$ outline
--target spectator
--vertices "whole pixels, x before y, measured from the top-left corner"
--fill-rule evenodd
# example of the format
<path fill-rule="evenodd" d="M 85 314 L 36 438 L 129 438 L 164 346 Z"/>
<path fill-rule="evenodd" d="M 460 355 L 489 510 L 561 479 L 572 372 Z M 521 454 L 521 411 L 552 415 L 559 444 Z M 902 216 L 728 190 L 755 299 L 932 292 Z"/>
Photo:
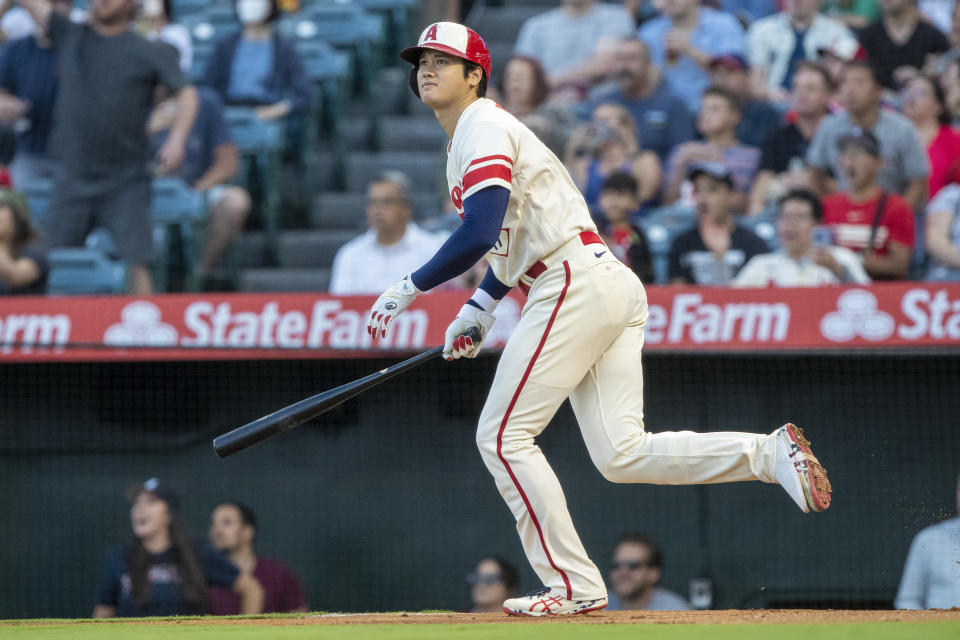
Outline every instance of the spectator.
<path fill-rule="evenodd" d="M 785 103 L 797 64 L 804 60 L 817 60 L 820 50 L 832 46 L 855 46 L 856 40 L 845 25 L 818 12 L 821 0 L 785 0 L 784 11 L 751 24 L 747 36 L 749 59 L 753 68 L 755 86 L 764 88 L 772 100 Z"/>
<path fill-rule="evenodd" d="M 726 89 L 736 96 L 741 106 L 741 119 L 736 131 L 736 137 L 742 144 L 759 148 L 770 133 L 780 125 L 782 118 L 780 112 L 766 100 L 754 98 L 751 90 L 749 68 L 745 59 L 740 54 L 729 54 L 712 59 L 711 64 L 711 77 L 713 85 Z"/>
<path fill-rule="evenodd" d="M 844 24 L 851 29 L 860 31 L 879 17 L 879 5 L 878 0 L 825 0 L 821 5 L 821 10 L 823 14 Z"/>
<path fill-rule="evenodd" d="M 173 22 L 172 0 L 141 0 L 139 14 L 135 29 L 150 41 L 162 41 L 172 46 L 178 51 L 180 66 L 184 74 L 189 74 L 191 69 L 193 57 L 193 46 L 189 30 L 183 25 Z"/>
<path fill-rule="evenodd" d="M 41 295 L 45 292 L 48 265 L 46 253 L 31 224 L 26 200 L 19 193 L 6 189 L 0 189 L 0 295 L 20 294 Z"/>
<path fill-rule="evenodd" d="M 0 45 L 32 35 L 37 32 L 36 24 L 28 12 L 24 9 L 16 6 L 15 0 L 0 0 Z"/>
<path fill-rule="evenodd" d="M 197 114 L 187 139 L 186 154 L 183 164 L 171 175 L 181 178 L 194 189 L 206 193 L 210 214 L 204 251 L 197 275 L 201 279 L 209 276 L 225 251 L 242 231 L 251 208 L 251 197 L 243 187 L 227 184 L 236 173 L 239 165 L 239 155 L 224 121 L 220 97 L 208 88 L 202 87 L 197 91 L 198 104 Z M 170 134 L 170 129 L 179 116 L 179 103 L 169 96 L 156 105 L 148 122 L 151 150 L 162 148 Z"/>
<path fill-rule="evenodd" d="M 661 169 L 659 159 L 654 152 L 638 150 L 635 125 L 630 112 L 621 104 L 607 103 L 599 105 L 594 109 L 591 123 L 581 126 L 572 133 L 566 145 L 564 161 L 575 182 L 581 190 L 590 209 L 594 210 L 598 207 L 601 188 L 606 177 L 616 171 L 626 171 L 635 177 L 639 185 L 638 196 L 643 203 L 654 198 L 659 191 L 661 179 Z"/>
<path fill-rule="evenodd" d="M 956 4 L 955 0 L 918 0 L 917 4 L 921 20 L 929 23 L 943 33 L 949 32 L 951 28 L 951 20 L 956 8 Z"/>
<path fill-rule="evenodd" d="M 785 287 L 818 286 L 843 283 L 870 284 L 869 279 L 858 256 L 851 251 L 814 238 L 814 234 L 823 219 L 823 210 L 820 200 L 809 190 L 791 190 L 781 200 L 778 207 L 777 228 L 780 250 L 772 253 L 755 256 L 743 268 L 731 284 L 736 287 Z M 821 231 L 830 231 L 820 226 Z"/>
<path fill-rule="evenodd" d="M 736 223 L 731 204 L 734 195 L 732 175 L 728 168 L 719 161 L 692 165 L 689 176 L 694 185 L 695 206 L 698 220 L 697 226 L 674 239 L 669 252 L 669 278 L 672 284 L 694 284 L 708 286 L 728 286 L 745 263 L 756 255 L 768 252 L 768 247 L 760 237 Z"/>
<path fill-rule="evenodd" d="M 412 204 L 409 197 L 410 179 L 399 171 L 389 171 L 380 175 L 369 185 L 367 193 L 366 215 L 369 228 L 367 232 L 347 243 L 338 250 L 332 266 L 330 293 L 342 295 L 379 293 L 395 280 L 397 273 L 410 273 L 426 262 L 443 244 L 444 236 L 427 233 L 412 221 Z"/>
<path fill-rule="evenodd" d="M 651 62 L 649 47 L 642 40 L 635 38 L 621 39 L 616 49 L 614 75 L 618 85 L 616 89 L 602 93 L 594 100 L 593 105 L 609 102 L 619 103 L 626 107 L 632 115 L 637 128 L 637 144 L 656 153 L 662 163 L 666 161 L 669 153 L 674 147 L 694 137 L 694 119 L 679 96 L 669 89 L 657 66 Z"/>
<path fill-rule="evenodd" d="M 926 246 L 932 261 L 928 275 L 928 280 L 941 281 L 960 281 L 960 184 L 954 182 L 942 188 L 927 207 L 925 224 Z"/>
<path fill-rule="evenodd" d="M 207 545 L 198 545 L 188 534 L 180 512 L 178 496 L 165 484 L 153 477 L 143 483 L 129 488 L 127 496 L 131 503 L 130 517 L 133 534 L 133 541 L 124 549 L 111 552 L 99 590 L 93 614 L 94 618 L 192 615 L 206 612 L 208 605 L 208 585 L 218 585 L 233 589 L 242 599 L 244 613 L 261 613 L 263 605 L 263 589 L 254 578 L 244 575 L 225 558 Z"/>
<path fill-rule="evenodd" d="M 629 172 L 614 172 L 604 180 L 599 199 L 599 212 L 603 219 L 598 224 L 603 240 L 620 261 L 629 266 L 643 282 L 652 283 L 654 279 L 651 254 L 645 235 L 633 222 L 640 214 L 641 204 L 638 195 L 638 182 Z"/>
<path fill-rule="evenodd" d="M 864 60 L 866 55 L 859 43 L 841 40 L 819 49 L 817 61 L 828 71 L 835 93 L 841 85 L 847 64 L 855 60 Z M 831 111 L 835 113 L 843 111 L 843 107 L 840 100 L 835 97 L 835 104 L 831 105 Z"/>
<path fill-rule="evenodd" d="M 878 184 L 877 177 L 881 164 L 881 144 L 873 134 L 865 132 L 845 136 L 839 140 L 841 169 L 849 182 L 849 192 L 836 193 L 824 199 L 824 223 L 832 229 L 834 244 L 862 253 L 864 267 L 872 279 L 892 279 L 905 278 L 909 269 L 915 238 L 914 216 L 908 203 L 897 194 L 888 192 Z"/>
<path fill-rule="evenodd" d="M 611 558 L 610 571 L 611 592 L 608 606 L 608 610 L 691 610 L 689 603 L 677 593 L 658 585 L 662 577 L 663 567 L 663 553 L 655 540 L 647 535 L 639 533 L 630 533 L 622 536 L 616 544 Z"/>
<path fill-rule="evenodd" d="M 911 68 L 915 71 L 924 68 L 928 61 L 928 56 L 947 51 L 951 47 L 942 32 L 921 17 L 917 7 L 917 0 L 880 0 L 881 18 L 870 25 L 861 32 L 859 39 L 877 73 L 880 84 L 889 89 L 897 89 L 901 82 L 900 77 Z"/>
<path fill-rule="evenodd" d="M 770 202 L 775 202 L 789 187 L 810 187 L 811 180 L 805 159 L 809 145 L 823 118 L 828 114 L 833 88 L 831 79 L 825 68 L 814 62 L 803 61 L 798 65 L 792 80 L 792 120 L 771 133 L 764 142 L 757 175 L 751 190 L 748 215 L 757 215 L 764 211 Z"/>
<path fill-rule="evenodd" d="M 668 87 L 684 100 L 690 113 L 695 115 L 700 109 L 701 96 L 709 83 L 709 66 L 714 57 L 730 53 L 744 54 L 744 31 L 734 16 L 708 7 L 702 7 L 700 0 L 663 0 L 662 16 L 646 23 L 639 29 L 639 37 L 646 42 L 650 50 L 653 63 L 664 71 Z"/>
<path fill-rule="evenodd" d="M 550 89 L 542 65 L 534 58 L 522 55 L 515 55 L 510 58 L 505 66 L 499 88 L 502 106 L 535 132 L 540 139 L 556 153 L 561 153 L 565 140 L 576 123 L 576 118 L 571 110 L 562 106 L 549 104 L 548 99 Z"/>
<path fill-rule="evenodd" d="M 241 576 L 251 576 L 263 587 L 263 613 L 306 612 L 308 608 L 298 580 L 294 573 L 280 561 L 256 555 L 254 547 L 257 526 L 255 516 L 250 508 L 239 502 L 230 501 L 217 504 L 211 515 L 209 540 L 214 549 L 226 554 L 232 564 L 239 569 Z M 212 585 L 210 589 L 210 613 L 214 615 L 239 615 L 242 609 L 241 599 L 235 591 Z"/>
<path fill-rule="evenodd" d="M 960 517 L 955 517 L 923 529 L 917 534 L 911 544 L 894 604 L 897 609 L 955 609 L 960 606 L 960 548 L 957 543 L 960 538 Z M 956 493 L 956 507 L 960 513 L 960 479 L 959 477 Z"/>
<path fill-rule="evenodd" d="M 129 30 L 137 6 L 136 0 L 92 0 L 88 24 L 79 25 L 52 11 L 46 0 L 18 0 L 31 14 L 56 49 L 59 62 L 59 85 L 52 136 L 54 155 L 63 170 L 55 184 L 53 196 L 46 212 L 48 237 L 52 248 L 82 245 L 88 232 L 95 226 L 103 226 L 112 234 L 121 257 L 130 265 L 132 294 L 145 295 L 152 293 L 152 281 L 148 268 L 153 252 L 150 218 L 150 177 L 148 169 L 146 124 L 156 87 L 161 85 L 176 93 L 180 105 L 179 116 L 168 139 L 156 156 L 156 173 L 165 174 L 175 171 L 184 159 L 186 139 L 196 111 L 196 91 L 186 83 L 169 46 L 149 42 Z"/>
<path fill-rule="evenodd" d="M 707 162 L 721 162 L 729 168 L 735 189 L 731 206 L 735 211 L 742 212 L 746 211 L 747 195 L 758 166 L 760 155 L 760 149 L 740 144 L 736 138 L 736 131 L 741 119 L 739 101 L 730 91 L 712 86 L 704 92 L 703 103 L 697 122 L 698 128 L 704 138 L 704 142 L 694 141 L 684 143 L 675 149 L 668 162 L 665 202 L 673 202 L 681 197 L 681 187 L 693 164 Z"/>
<path fill-rule="evenodd" d="M 907 83 L 902 93 L 903 113 L 914 125 L 920 140 L 926 149 L 930 164 L 929 193 L 931 199 L 945 185 L 954 181 L 954 177 L 960 176 L 960 132 L 951 126 L 951 119 L 943 90 L 937 82 L 929 76 L 919 75 Z"/>
<path fill-rule="evenodd" d="M 480 560 L 473 572 L 468 575 L 466 579 L 470 587 L 471 606 L 470 613 L 502 613 L 504 600 L 516 595 L 519 584 L 518 572 L 514 566 L 499 556 L 489 556 Z"/>
<path fill-rule="evenodd" d="M 531 17 L 521 25 L 514 53 L 535 58 L 543 65 L 551 90 L 572 89 L 580 93 L 610 73 L 612 65 L 612 45 L 615 39 L 631 35 L 633 22 L 629 14 L 622 8 L 591 0 L 561 0 L 560 7 Z"/>
<path fill-rule="evenodd" d="M 29 182 L 40 179 L 54 179 L 57 165 L 49 155 L 48 142 L 53 122 L 54 106 L 58 88 L 58 67 L 57 56 L 47 36 L 41 32 L 10 42 L 0 57 L 0 122 L 21 130 L 17 137 L 17 152 L 11 167 L 12 181 L 15 186 L 22 187 Z M 72 0 L 58 0 L 52 3 L 52 10 L 65 17 L 69 16 L 72 6 Z"/>
<path fill-rule="evenodd" d="M 281 16 L 276 0 L 234 0 L 234 7 L 243 29 L 218 41 L 205 70 L 202 83 L 218 92 L 225 104 L 251 106 L 255 108 L 258 116 L 264 120 L 275 120 L 291 114 L 305 114 L 310 107 L 310 84 L 293 43 L 278 33 L 272 24 Z"/>
<path fill-rule="evenodd" d="M 880 187 L 889 192 L 902 195 L 913 210 L 922 207 L 927 198 L 929 170 L 929 161 L 913 124 L 902 115 L 881 109 L 882 89 L 870 64 L 862 61 L 852 61 L 845 66 L 840 92 L 846 112 L 825 118 L 817 130 L 808 150 L 807 161 L 814 170 L 814 183 L 817 190 L 823 193 L 850 189 L 849 179 L 840 166 L 839 139 L 844 136 L 862 131 L 871 132 L 876 138 L 884 155 L 878 178 Z"/>

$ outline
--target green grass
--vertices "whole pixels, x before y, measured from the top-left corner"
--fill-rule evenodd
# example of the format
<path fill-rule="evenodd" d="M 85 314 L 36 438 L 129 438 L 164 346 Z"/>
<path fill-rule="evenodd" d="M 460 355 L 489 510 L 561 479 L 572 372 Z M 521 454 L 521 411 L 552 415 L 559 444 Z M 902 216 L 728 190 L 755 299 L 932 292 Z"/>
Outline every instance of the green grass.
<path fill-rule="evenodd" d="M 501 623 L 458 625 L 436 624 L 398 624 L 316 625 L 273 627 L 261 625 L 193 624 L 137 625 L 128 622 L 74 622 L 34 626 L 19 624 L 0 626 L 0 638 L 22 638 L 28 640 L 75 638 L 81 640 L 230 640 L 235 639 L 290 640 L 335 638 L 371 640 L 383 638 L 390 640 L 431 640 L 435 639 L 476 640 L 498 639 L 521 640 L 616 639 L 673 640 L 955 640 L 960 637 L 960 623 L 936 621 L 917 623 L 900 622 L 845 624 L 672 625 L 580 624 L 547 620 L 542 623 Z"/>

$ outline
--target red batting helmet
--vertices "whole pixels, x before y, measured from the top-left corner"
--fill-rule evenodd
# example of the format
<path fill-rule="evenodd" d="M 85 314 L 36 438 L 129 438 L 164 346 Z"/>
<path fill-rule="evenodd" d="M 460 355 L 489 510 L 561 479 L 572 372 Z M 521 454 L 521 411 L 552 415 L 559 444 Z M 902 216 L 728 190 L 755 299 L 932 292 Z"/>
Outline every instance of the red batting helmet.
<path fill-rule="evenodd" d="M 416 70 L 419 64 L 419 58 L 423 49 L 432 49 L 446 53 L 479 65 L 482 69 L 488 82 L 491 74 L 491 58 L 489 50 L 481 36 L 474 30 L 460 24 L 449 22 L 438 22 L 428 26 L 422 33 L 416 46 L 406 48 L 401 52 L 400 57 L 414 66 L 409 77 L 411 89 L 419 97 L 419 92 L 416 80 Z"/>

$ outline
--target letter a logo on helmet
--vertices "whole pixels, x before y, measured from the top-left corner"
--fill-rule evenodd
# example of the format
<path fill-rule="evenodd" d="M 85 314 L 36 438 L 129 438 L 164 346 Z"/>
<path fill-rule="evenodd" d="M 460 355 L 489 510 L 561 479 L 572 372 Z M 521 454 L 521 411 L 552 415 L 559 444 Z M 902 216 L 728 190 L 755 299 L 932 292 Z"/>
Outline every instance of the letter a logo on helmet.
<path fill-rule="evenodd" d="M 488 47 L 478 33 L 466 26 L 450 22 L 439 22 L 430 25 L 423 31 L 416 46 L 407 48 L 401 52 L 400 57 L 415 66 L 411 73 L 411 88 L 419 98 L 419 93 L 416 83 L 415 73 L 422 49 L 430 49 L 446 53 L 479 65 L 482 69 L 488 82 L 491 74 L 491 59 Z"/>

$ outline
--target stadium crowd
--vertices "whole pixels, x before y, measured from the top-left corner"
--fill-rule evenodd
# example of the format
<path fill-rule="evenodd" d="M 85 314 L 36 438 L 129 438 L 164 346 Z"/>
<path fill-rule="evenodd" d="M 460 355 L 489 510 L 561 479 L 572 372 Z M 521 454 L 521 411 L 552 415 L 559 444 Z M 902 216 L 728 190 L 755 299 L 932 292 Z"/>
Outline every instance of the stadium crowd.
<path fill-rule="evenodd" d="M 487 94 L 526 123 L 562 158 L 585 198 L 608 245 L 647 282 L 750 287 L 804 286 L 900 279 L 960 280 L 960 42 L 960 3 L 934 0 L 630 1 L 561 0 L 557 7 L 532 16 L 519 26 L 512 56 L 498 64 Z M 48 252 L 83 245 L 100 249 L 129 265 L 128 291 L 141 295 L 156 290 L 157 254 L 172 251 L 151 217 L 150 181 L 177 179 L 204 202 L 203 235 L 185 280 L 199 286 L 236 286 L 210 280 L 236 258 L 229 249 L 246 229 L 268 226 L 269 191 L 277 185 L 257 185 L 242 162 L 228 122 L 242 108 L 256 121 L 285 127 L 286 162 L 299 162 L 319 97 L 305 71 L 302 21 L 292 31 L 281 26 L 310 8 L 274 0 L 241 0 L 209 6 L 207 20 L 226 19 L 234 24 L 211 42 L 191 42 L 199 30 L 177 22 L 186 0 L 181 0 L 18 0 L 0 0 L 0 162 L 5 193 L 0 198 L 0 293 L 38 293 L 55 265 Z M 450 227 L 451 207 L 426 221 L 411 192 L 433 188 L 394 174 L 367 182 L 367 233 L 344 245 L 334 259 L 329 288 L 334 293 L 372 293 L 383 287 L 375 270 L 428 257 Z M 41 217 L 30 196 L 44 183 L 53 185 Z M 106 229 L 106 243 L 90 242 L 93 229 Z"/>

